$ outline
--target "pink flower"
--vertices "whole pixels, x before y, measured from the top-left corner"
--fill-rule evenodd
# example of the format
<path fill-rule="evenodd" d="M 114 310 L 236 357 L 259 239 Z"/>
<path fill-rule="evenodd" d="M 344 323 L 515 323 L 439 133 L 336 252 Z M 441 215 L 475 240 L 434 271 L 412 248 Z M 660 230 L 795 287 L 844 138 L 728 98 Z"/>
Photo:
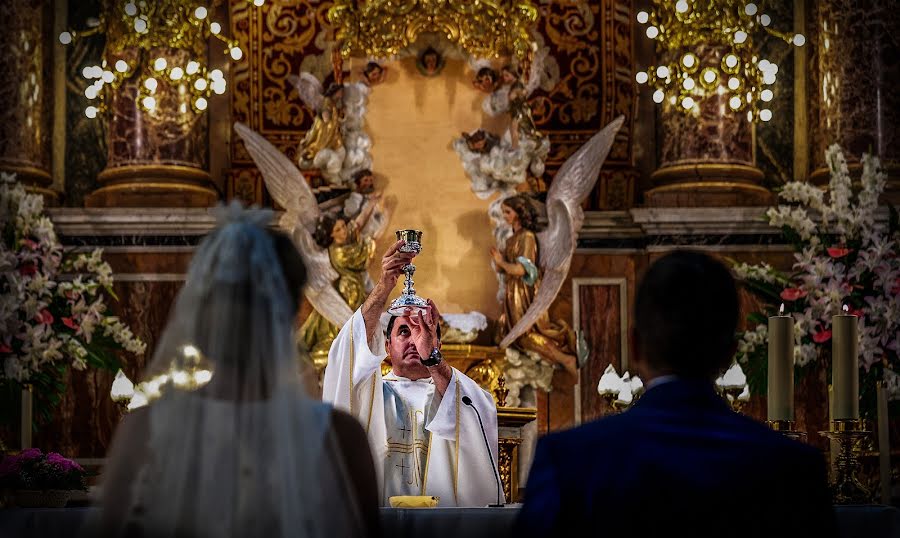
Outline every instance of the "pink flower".
<path fill-rule="evenodd" d="M 23 461 L 28 460 L 39 459 L 43 455 L 40 449 L 36 448 L 31 448 L 24 450 L 18 454 L 18 458 Z"/>
<path fill-rule="evenodd" d="M 848 255 L 851 251 L 851 249 L 840 247 L 832 247 L 826 249 L 827 253 L 833 258 L 840 258 Z"/>
<path fill-rule="evenodd" d="M 79 471 L 83 471 L 83 468 L 74 461 L 64 457 L 57 453 L 52 452 L 47 455 L 47 461 L 48 463 L 57 467 L 64 472 Z"/>
<path fill-rule="evenodd" d="M 53 323 L 54 319 L 53 315 L 49 311 L 48 309 L 42 309 L 37 315 L 35 319 L 40 323 L 45 325 L 49 325 Z"/>
<path fill-rule="evenodd" d="M 854 315 L 858 317 L 863 317 L 864 313 L 862 309 L 855 309 L 851 308 L 847 313 L 849 315 Z"/>
<path fill-rule="evenodd" d="M 795 301 L 806 296 L 807 292 L 799 288 L 787 288 L 780 293 L 781 298 L 786 301 Z"/>
<path fill-rule="evenodd" d="M 0 344 L 0 353 L 11 353 L 12 351 L 11 347 L 5 344 L 1 343 Z"/>
<path fill-rule="evenodd" d="M 78 326 L 76 322 L 70 317 L 64 317 L 62 318 L 61 318 L 64 325 L 69 328 L 73 330 L 78 330 Z"/>
<path fill-rule="evenodd" d="M 18 268 L 21 275 L 26 276 L 31 276 L 37 273 L 37 265 L 33 263 L 27 263 Z"/>
<path fill-rule="evenodd" d="M 832 336 L 832 330 L 821 330 L 812 336 L 813 341 L 820 344 L 826 342 L 830 340 Z"/>
<path fill-rule="evenodd" d="M 39 246 L 38 243 L 30 239 L 25 239 L 23 242 L 25 246 L 31 250 L 37 250 Z"/>

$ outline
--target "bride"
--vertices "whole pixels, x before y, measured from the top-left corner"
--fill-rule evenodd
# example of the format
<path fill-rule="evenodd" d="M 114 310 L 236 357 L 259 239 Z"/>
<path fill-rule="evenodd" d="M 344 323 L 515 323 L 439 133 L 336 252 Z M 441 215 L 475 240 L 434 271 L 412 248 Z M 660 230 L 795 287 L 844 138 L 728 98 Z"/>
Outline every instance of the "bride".
<path fill-rule="evenodd" d="M 311 398 L 303 388 L 292 330 L 307 272 L 289 237 L 265 228 L 272 220 L 271 211 L 245 211 L 234 204 L 218 210 L 218 226 L 198 247 L 168 323 L 143 380 L 159 385 L 159 397 L 127 416 L 117 431 L 104 473 L 99 514 L 88 528 L 91 534 L 121 536 L 303 536 L 318 537 L 375 535 L 378 528 L 376 478 L 366 435 L 353 418 Z"/>

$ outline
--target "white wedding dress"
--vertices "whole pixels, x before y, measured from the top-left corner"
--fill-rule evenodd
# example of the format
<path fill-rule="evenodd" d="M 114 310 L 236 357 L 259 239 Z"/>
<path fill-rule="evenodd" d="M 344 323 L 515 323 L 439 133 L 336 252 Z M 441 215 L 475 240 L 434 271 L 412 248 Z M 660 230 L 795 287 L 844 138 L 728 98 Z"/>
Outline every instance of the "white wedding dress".
<path fill-rule="evenodd" d="M 331 427 L 331 407 L 307 396 L 300 382 L 300 365 L 292 335 L 294 310 L 271 238 L 263 228 L 272 219 L 272 212 L 249 212 L 234 206 L 219 210 L 220 226 L 205 239 L 198 248 L 164 333 L 142 380 L 164 379 L 159 398 L 128 416 L 118 430 L 105 468 L 99 515 L 88 527 L 88 534 L 198 537 L 293 536 L 313 537 L 360 536 L 364 531 L 356 496 Z M 204 380 L 201 369 L 213 372 L 208 383 L 191 383 L 192 379 Z"/>

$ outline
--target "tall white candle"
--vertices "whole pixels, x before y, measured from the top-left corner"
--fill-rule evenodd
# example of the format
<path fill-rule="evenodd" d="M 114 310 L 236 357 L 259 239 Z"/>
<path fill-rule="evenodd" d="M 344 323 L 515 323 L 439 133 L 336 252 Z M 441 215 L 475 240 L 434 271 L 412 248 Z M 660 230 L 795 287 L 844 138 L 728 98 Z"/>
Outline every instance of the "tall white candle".
<path fill-rule="evenodd" d="M 794 420 L 794 393 L 793 372 L 794 324 L 792 316 L 779 315 L 768 318 L 768 376 L 767 399 L 767 417 L 769 421 L 781 420 L 790 421 Z"/>
<path fill-rule="evenodd" d="M 859 419 L 859 384 L 857 316 L 844 314 L 833 316 L 832 321 L 832 383 L 834 394 L 834 420 Z M 844 311 L 848 309 L 845 304 Z"/>

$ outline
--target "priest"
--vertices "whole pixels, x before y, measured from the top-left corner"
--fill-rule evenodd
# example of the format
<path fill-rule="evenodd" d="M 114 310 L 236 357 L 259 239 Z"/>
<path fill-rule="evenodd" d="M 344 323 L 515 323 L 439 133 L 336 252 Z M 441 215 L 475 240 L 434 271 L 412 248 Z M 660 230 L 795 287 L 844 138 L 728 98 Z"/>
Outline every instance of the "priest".
<path fill-rule="evenodd" d="M 445 362 L 440 352 L 439 311 L 431 300 L 423 311 L 406 311 L 405 315 L 389 317 L 383 334 L 380 329 L 386 302 L 406 264 L 416 255 L 399 251 L 403 244 L 401 239 L 389 248 L 382 259 L 382 275 L 368 298 L 345 324 L 331 346 L 323 383 L 323 399 L 355 416 L 366 430 L 375 462 L 382 506 L 388 506 L 391 496 L 439 496 L 439 506 L 483 506 L 503 500 L 493 462 L 497 462 L 498 444 L 497 413 L 493 397 L 472 380 Z M 391 364 L 391 372 L 382 377 L 381 365 L 387 355 Z M 479 416 L 484 426 L 483 436 Z"/>

